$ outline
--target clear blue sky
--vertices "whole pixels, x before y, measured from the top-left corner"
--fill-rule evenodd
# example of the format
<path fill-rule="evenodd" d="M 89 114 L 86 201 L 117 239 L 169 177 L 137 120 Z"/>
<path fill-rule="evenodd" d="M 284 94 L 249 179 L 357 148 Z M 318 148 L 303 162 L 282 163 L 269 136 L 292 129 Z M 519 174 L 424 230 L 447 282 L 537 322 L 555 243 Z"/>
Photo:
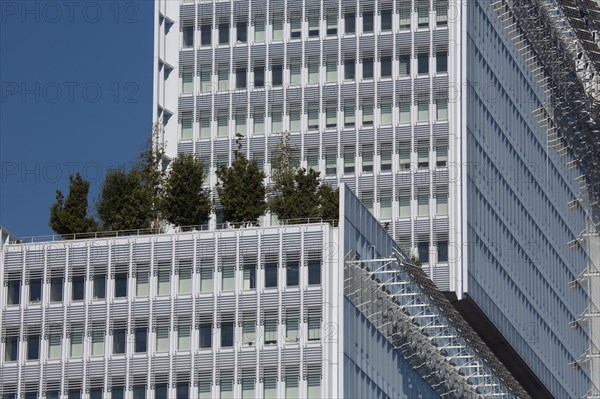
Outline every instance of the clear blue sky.
<path fill-rule="evenodd" d="M 18 236 L 44 235 L 52 232 L 48 226 L 49 208 L 54 201 L 56 188 L 68 192 L 68 173 L 79 172 L 91 181 L 90 206 L 95 202 L 106 168 L 130 161 L 135 158 L 150 135 L 152 107 L 153 17 L 154 1 L 18 1 L 0 0 L 0 223 Z"/>

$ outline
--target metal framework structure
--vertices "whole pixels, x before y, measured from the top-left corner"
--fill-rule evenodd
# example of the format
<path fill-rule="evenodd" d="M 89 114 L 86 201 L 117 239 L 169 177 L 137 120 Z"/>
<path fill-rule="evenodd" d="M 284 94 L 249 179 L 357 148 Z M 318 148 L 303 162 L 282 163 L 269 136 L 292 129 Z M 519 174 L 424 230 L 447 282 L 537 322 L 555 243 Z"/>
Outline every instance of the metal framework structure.
<path fill-rule="evenodd" d="M 344 294 L 377 329 L 386 338 L 443 398 L 474 398 L 487 397 L 528 398 L 529 396 L 443 295 L 423 270 L 399 252 L 390 258 L 367 260 L 358 259 L 351 253 L 346 256 L 344 268 Z"/>
<path fill-rule="evenodd" d="M 501 0 L 492 4 L 500 21 L 543 89 L 546 99 L 545 104 L 535 112 L 535 117 L 548 132 L 548 145 L 555 148 L 562 157 L 568 156 L 572 159 L 567 165 L 578 168 L 584 172 L 578 179 L 580 190 L 579 197 L 568 205 L 573 208 L 581 207 L 589 218 L 588 226 L 571 245 L 585 248 L 589 257 L 587 268 L 572 286 L 585 289 L 589 299 L 588 308 L 572 326 L 586 328 L 590 337 L 589 348 L 575 366 L 587 365 L 592 386 L 586 398 L 600 398 L 600 317 L 598 291 L 600 284 L 600 254 L 598 250 L 600 221 L 600 6 L 596 0 Z"/>

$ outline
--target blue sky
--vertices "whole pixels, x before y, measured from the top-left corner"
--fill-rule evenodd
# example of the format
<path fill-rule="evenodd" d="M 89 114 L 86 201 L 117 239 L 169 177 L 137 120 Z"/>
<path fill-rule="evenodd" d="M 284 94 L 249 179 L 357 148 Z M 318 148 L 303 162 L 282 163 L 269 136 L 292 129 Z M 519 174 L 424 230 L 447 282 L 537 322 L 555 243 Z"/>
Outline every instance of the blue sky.
<path fill-rule="evenodd" d="M 79 172 L 91 182 L 90 205 L 96 200 L 105 171 L 109 167 L 128 162 L 135 158 L 150 135 L 152 107 L 153 1 L 17 1 L 1 0 L 0 8 L 0 223 L 20 237 L 53 233 L 48 226 L 49 208 L 55 200 L 56 188 L 68 192 L 69 173 Z"/>

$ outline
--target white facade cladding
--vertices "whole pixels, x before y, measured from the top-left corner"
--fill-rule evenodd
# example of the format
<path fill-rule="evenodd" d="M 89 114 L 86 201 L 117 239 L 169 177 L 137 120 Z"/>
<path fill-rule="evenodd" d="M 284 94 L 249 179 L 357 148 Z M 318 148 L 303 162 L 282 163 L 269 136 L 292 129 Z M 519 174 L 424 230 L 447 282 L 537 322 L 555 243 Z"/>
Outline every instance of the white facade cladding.
<path fill-rule="evenodd" d="M 574 241 L 586 226 L 584 211 L 566 207 L 578 197 L 578 167 L 569 169 L 550 143 L 548 126 L 540 124 L 535 114 L 547 100 L 540 73 L 520 51 L 513 38 L 515 24 L 501 24 L 491 4 L 478 2 L 400 0 L 364 1 L 274 0 L 266 1 L 156 1 L 154 119 L 161 127 L 168 157 L 184 152 L 193 153 L 204 161 L 212 189 L 216 183 L 215 169 L 232 161 L 235 133 L 244 134 L 243 150 L 269 173 L 273 147 L 279 142 L 279 132 L 288 131 L 302 167 L 318 169 L 328 183 L 349 185 L 405 251 L 412 251 L 441 290 L 454 291 L 458 298 L 472 297 L 552 394 L 558 397 L 582 397 L 590 387 L 589 372 L 573 365 L 587 349 L 588 337 L 583 329 L 568 327 L 583 314 L 587 304 L 586 293 L 569 288 L 588 264 L 582 248 L 569 249 L 567 243 Z"/>
<path fill-rule="evenodd" d="M 250 229 L 23 244 L 5 244 L 2 249 L 1 300 L 2 356 L 0 360 L 0 395 L 4 398 L 166 398 L 226 398 L 339 397 L 341 386 L 337 330 L 342 283 L 337 280 L 337 229 L 328 224 L 312 224 L 277 228 Z"/>

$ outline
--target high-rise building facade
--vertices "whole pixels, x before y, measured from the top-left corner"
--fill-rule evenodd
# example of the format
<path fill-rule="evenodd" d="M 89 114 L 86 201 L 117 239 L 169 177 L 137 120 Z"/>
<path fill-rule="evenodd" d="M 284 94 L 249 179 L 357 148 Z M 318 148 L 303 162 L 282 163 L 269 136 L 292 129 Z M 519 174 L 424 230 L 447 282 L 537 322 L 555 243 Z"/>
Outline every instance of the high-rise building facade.
<path fill-rule="evenodd" d="M 74 240 L 18 240 L 3 233 L 0 245 L 0 326 L 2 334 L 0 349 L 0 394 L 2 398 L 93 399 L 234 398 L 431 398 L 530 397 L 422 271 L 411 263 L 390 236 L 347 187 L 343 187 L 339 222 L 265 227 L 228 228 L 210 231 L 194 230 L 179 233 L 120 236 Z"/>
<path fill-rule="evenodd" d="M 215 169 L 232 161 L 236 133 L 243 134 L 243 151 L 269 172 L 273 149 L 280 139 L 279 132 L 288 131 L 302 167 L 317 169 L 328 184 L 346 183 L 357 194 L 404 250 L 416 254 L 438 288 L 473 300 L 547 390 L 557 397 L 583 397 L 590 388 L 590 371 L 585 367 L 574 367 L 588 348 L 590 337 L 585 329 L 571 327 L 589 305 L 586 292 L 568 286 L 580 276 L 589 260 L 584 249 L 571 244 L 587 226 L 585 209 L 566 207 L 579 197 L 581 165 L 570 163 L 554 148 L 552 124 L 540 122 L 539 113 L 553 100 L 544 73 L 553 60 L 541 58 L 539 49 L 524 52 L 525 32 L 533 32 L 519 16 L 519 2 L 395 1 L 305 1 L 281 0 L 259 1 L 168 1 L 156 0 L 154 116 L 168 157 L 191 152 L 204 161 L 211 189 L 216 185 Z M 564 4 L 531 1 L 532 6 L 560 14 Z M 536 36 L 552 36 L 552 32 L 539 30 Z"/>

